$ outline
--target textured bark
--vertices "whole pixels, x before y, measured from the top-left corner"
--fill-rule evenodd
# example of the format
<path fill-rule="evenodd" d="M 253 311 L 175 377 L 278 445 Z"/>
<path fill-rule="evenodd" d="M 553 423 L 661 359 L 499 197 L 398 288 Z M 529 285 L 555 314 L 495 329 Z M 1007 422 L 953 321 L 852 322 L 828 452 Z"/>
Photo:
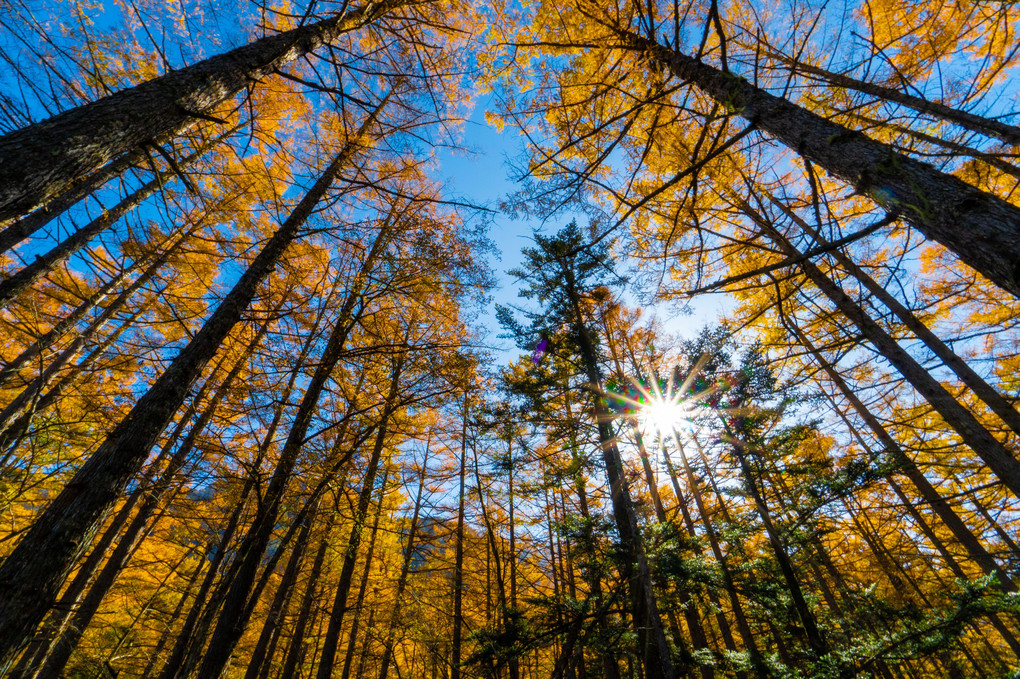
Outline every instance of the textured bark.
<path fill-rule="evenodd" d="M 1020 413 L 991 385 L 973 370 L 970 366 L 936 335 L 912 312 L 838 248 L 830 250 L 830 254 L 836 262 L 884 305 L 940 359 L 969 388 L 1016 434 L 1020 436 Z M 821 246 L 828 246 L 829 242 L 819 232 L 787 206 L 784 202 L 769 194 L 770 201 L 778 207 Z"/>
<path fill-rule="evenodd" d="M 147 489 L 138 511 L 126 529 L 87 593 L 78 606 L 60 638 L 54 641 L 55 646 L 40 673 L 43 677 L 60 676 L 78 643 L 118 576 L 154 525 L 152 519 L 166 497 L 172 493 L 179 475 L 189 461 L 198 439 L 210 422 L 220 404 L 255 350 L 269 330 L 270 322 L 266 321 L 260 327 L 241 359 L 236 362 L 184 439 L 170 457 L 166 468 L 157 482 Z M 169 453 L 169 443 L 161 453 Z"/>
<path fill-rule="evenodd" d="M 41 515 L 0 568 L 0 670 L 4 670 L 23 647 L 55 598 L 62 582 L 83 549 L 87 547 L 105 517 L 143 463 L 151 447 L 207 364 L 254 298 L 257 291 L 324 196 L 343 166 L 361 146 L 360 138 L 375 121 L 379 108 L 364 123 L 358 137 L 347 143 L 269 241 L 200 330 L 101 445 Z"/>
<path fill-rule="evenodd" d="M 594 396 L 594 407 L 604 463 L 610 487 L 611 502 L 622 548 L 621 573 L 628 583 L 635 626 L 637 630 L 646 679 L 671 679 L 676 676 L 669 646 L 664 633 L 636 515 L 624 475 L 622 460 L 611 425 L 612 417 L 606 404 L 602 389 L 603 379 L 598 365 L 596 346 L 584 320 L 573 270 L 564 265 L 561 272 L 567 281 L 565 291 L 573 312 L 572 323 L 586 377 L 597 392 Z"/>
<path fill-rule="evenodd" d="M 966 525 L 956 512 L 931 484 L 923 473 L 907 455 L 881 422 L 859 398 L 835 368 L 814 345 L 801 329 L 784 316 L 782 320 L 786 326 L 809 352 L 831 381 L 872 432 L 903 473 L 911 482 L 921 497 L 949 530 L 975 563 L 987 574 L 996 573 L 1006 592 L 1015 591 L 1016 587 L 974 534 Z"/>
<path fill-rule="evenodd" d="M 825 119 L 803 108 L 754 86 L 745 80 L 625 30 L 615 29 L 625 44 L 646 54 L 650 60 L 667 68 L 677 77 L 694 85 L 722 106 L 745 118 L 753 125 L 836 177 L 848 182 L 888 211 L 901 215 L 929 239 L 939 242 L 992 282 L 1015 295 L 1020 295 L 1020 208 L 921 162 L 895 152 L 890 146 Z"/>
<path fill-rule="evenodd" d="M 799 266 L 807 277 L 862 334 L 899 373 L 927 400 L 931 406 L 989 468 L 1011 492 L 1020 497 L 1020 462 L 958 401 L 857 303 L 851 298 L 815 264 L 804 260 Z M 772 223 L 768 218 L 756 210 L 742 198 L 731 196 L 742 211 L 758 225 L 787 256 L 797 257 L 802 254 Z"/>
<path fill-rule="evenodd" d="M 1011 145 L 1020 145 L 1020 128 L 1000 121 L 988 118 L 919 97 L 908 94 L 900 90 L 829 71 L 819 67 L 771 53 L 792 67 L 793 70 L 809 75 L 834 86 L 859 92 L 874 97 L 906 106 L 916 111 L 960 126 L 971 131 L 1000 140 Z"/>
<path fill-rule="evenodd" d="M 368 24 L 404 4 L 407 0 L 373 2 L 325 20 L 259 39 L 251 43 L 68 111 L 0 138 L 0 221 L 17 217 L 46 203 L 68 189 L 78 177 L 87 176 L 107 163 L 165 137 L 179 134 L 218 105 L 277 69 L 351 31 Z"/>
<path fill-rule="evenodd" d="M 0 387 L 5 386 L 22 369 L 70 332 L 80 320 L 101 304 L 103 300 L 137 268 L 145 264 L 146 260 L 142 259 L 112 279 L 79 305 L 66 317 L 57 323 L 34 343 L 0 369 Z M 201 225 L 196 225 L 185 233 L 173 239 L 168 239 L 169 244 L 164 248 L 163 252 L 150 261 L 140 275 L 126 288 L 83 330 L 81 334 L 89 335 L 93 333 L 124 307 L 132 295 L 155 276 L 163 265 L 178 251 L 181 246 Z"/>
<path fill-rule="evenodd" d="M 86 225 L 78 229 L 46 253 L 35 257 L 33 261 L 15 274 L 0 282 L 0 308 L 5 307 L 21 293 L 52 270 L 55 266 L 83 248 L 95 237 L 112 226 L 157 191 L 162 189 L 165 182 L 176 176 L 174 171 L 166 170 L 127 196 Z M 188 167 L 214 145 L 231 134 L 236 128 L 203 145 L 177 163 L 180 168 Z"/>
<path fill-rule="evenodd" d="M 318 498 L 305 518 L 296 542 L 266 617 L 258 640 L 249 660 L 245 674 L 245 679 L 255 679 L 261 674 L 264 665 L 271 664 L 270 642 L 277 637 L 287 603 L 296 584 L 302 560 L 306 551 L 320 500 Z"/>
<path fill-rule="evenodd" d="M 416 496 L 414 509 L 408 531 L 407 543 L 405 547 L 400 572 L 396 586 L 392 611 L 390 615 L 389 627 L 381 658 L 379 679 L 387 679 L 389 667 L 391 662 L 396 638 L 396 631 L 402 597 L 406 587 L 412 561 L 414 556 L 425 484 L 425 478 L 430 450 L 426 448 L 425 458 L 422 463 L 422 477 Z M 285 669 L 283 676 L 291 676 Z"/>
<path fill-rule="evenodd" d="M 25 679 L 37 676 L 43 664 L 54 650 L 54 643 L 66 634 L 68 625 L 79 609 L 79 602 L 96 574 L 107 558 L 139 503 L 144 501 L 158 473 L 170 455 L 170 451 L 181 439 L 188 424 L 197 411 L 197 404 L 203 400 L 211 382 L 207 380 L 180 417 L 176 426 L 157 455 L 140 479 L 138 485 L 115 515 L 94 545 L 88 556 L 76 570 L 74 577 L 62 593 L 60 599 L 51 611 L 50 618 L 24 653 L 11 675 Z"/>
<path fill-rule="evenodd" d="M 385 469 L 380 483 L 379 496 L 364 562 L 365 564 L 354 606 L 354 612 L 344 661 L 341 673 L 341 679 L 349 679 L 356 648 L 356 644 L 360 627 L 360 622 L 371 574 L 374 564 L 373 560 L 380 522 L 382 515 L 389 473 L 389 469 Z M 373 624 L 375 608 L 373 606 L 366 629 L 366 635 L 361 647 L 362 651 L 357 674 L 361 676 L 366 654 L 369 648 L 369 637 Z"/>
<path fill-rule="evenodd" d="M 258 475 L 252 473 L 246 479 L 236 508 L 226 526 L 220 550 L 216 554 L 198 593 L 195 604 L 191 609 L 160 676 L 164 679 L 177 676 L 177 671 L 186 665 L 185 661 L 190 647 L 202 644 L 213 617 L 220 607 L 217 602 L 210 600 L 209 595 L 220 567 L 227 555 L 226 546 L 230 544 L 239 525 L 241 511 L 250 492 L 254 489 Z M 280 395 L 272 417 L 253 460 L 252 470 L 259 469 L 274 440 L 299 377 L 305 368 L 308 356 L 316 338 L 327 307 L 322 304 L 316 315 L 315 319 L 299 352 L 286 384 Z"/>
<path fill-rule="evenodd" d="M 10 249 L 32 234 L 46 226 L 52 220 L 123 172 L 145 154 L 139 153 L 130 153 L 121 156 L 98 170 L 82 181 L 76 183 L 44 206 L 9 225 L 0 232 L 0 254 L 6 253 Z M 0 224 L 5 220 L 0 219 Z"/>
<path fill-rule="evenodd" d="M 395 411 L 400 387 L 400 381 L 405 355 L 401 354 L 396 360 L 390 379 L 390 388 L 385 403 L 376 438 L 367 464 L 364 478 L 352 522 L 351 531 L 345 551 L 339 579 L 329 616 L 327 628 L 316 675 L 317 679 L 330 679 L 335 662 L 338 643 L 344 617 L 348 609 L 347 603 L 369 506 L 375 490 L 375 478 L 384 449 L 388 432 L 389 419 Z"/>
<path fill-rule="evenodd" d="M 320 397 L 334 368 L 340 359 L 353 324 L 354 315 L 368 277 L 383 252 L 392 224 L 389 220 L 381 229 L 350 288 L 346 299 L 297 411 L 272 476 L 264 493 L 260 509 L 239 549 L 238 560 L 239 568 L 232 581 L 223 606 L 224 610 L 214 630 L 209 647 L 196 675 L 205 679 L 219 677 L 228 664 L 232 650 L 243 633 L 247 620 L 246 609 L 263 555 L 269 543 L 282 505 L 284 494 L 305 441 Z"/>

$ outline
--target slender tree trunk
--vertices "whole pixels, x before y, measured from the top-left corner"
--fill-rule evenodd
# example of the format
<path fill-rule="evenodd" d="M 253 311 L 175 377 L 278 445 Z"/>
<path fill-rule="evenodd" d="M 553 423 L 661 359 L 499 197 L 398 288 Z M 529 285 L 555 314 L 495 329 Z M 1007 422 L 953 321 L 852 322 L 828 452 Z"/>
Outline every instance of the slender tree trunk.
<path fill-rule="evenodd" d="M 949 504 L 938 492 L 878 419 L 853 391 L 836 369 L 822 354 L 799 327 L 783 313 L 780 307 L 780 317 L 784 325 L 810 353 L 829 379 L 847 400 L 899 467 L 902 472 L 912 483 L 918 492 L 973 560 L 987 574 L 995 573 L 1006 592 L 1016 591 L 1015 585 Z"/>
<path fill-rule="evenodd" d="M 248 495 L 255 486 L 259 469 L 273 442 L 299 377 L 306 366 L 308 355 L 317 336 L 327 305 L 322 305 L 319 309 L 279 398 L 272 418 L 256 453 L 252 466 L 252 472 L 245 480 L 239 501 L 226 526 L 220 548 L 215 555 L 198 594 L 161 674 L 161 679 L 171 679 L 185 663 L 189 648 L 196 644 L 201 645 L 213 617 L 219 608 L 219 603 L 209 598 L 216 576 L 227 555 L 226 547 L 232 541 L 240 522 L 241 513 Z"/>
<path fill-rule="evenodd" d="M 697 534 L 694 523 L 688 508 L 688 502 L 680 487 L 678 475 L 670 457 L 664 446 L 663 453 L 663 458 L 677 501 L 688 535 L 693 539 L 697 540 Z M 737 648 L 730 627 L 729 622 L 722 611 L 722 607 L 717 595 L 710 591 L 709 596 L 710 601 L 717 611 L 715 616 L 724 647 L 728 650 L 736 652 Z M 703 551 L 699 544 L 695 541 L 694 550 L 698 557 L 702 555 Z M 738 677 L 743 677 L 745 673 L 738 673 Z"/>
<path fill-rule="evenodd" d="M 390 615 L 389 628 L 383 649 L 383 653 L 380 665 L 379 679 L 387 679 L 389 667 L 392 659 L 396 636 L 396 632 L 402 598 L 407 582 L 416 547 L 416 543 L 425 484 L 429 454 L 429 450 L 427 446 L 422 466 L 422 475 L 408 532 L 407 543 L 404 550 L 403 559 L 394 594 L 393 609 Z M 284 676 L 291 676 L 285 672 Z"/>
<path fill-rule="evenodd" d="M 129 497 L 106 527 L 101 538 L 97 540 L 88 556 L 78 568 L 73 578 L 50 613 L 50 617 L 28 647 L 11 673 L 13 677 L 28 679 L 37 675 L 42 664 L 53 650 L 55 642 L 63 636 L 68 624 L 78 608 L 80 600 L 134 512 L 137 505 L 146 497 L 157 474 L 170 454 L 170 450 L 179 442 L 211 383 L 210 378 L 204 384 L 179 419 L 177 425 L 156 457 L 141 478 L 138 487 Z M 221 365 L 217 365 L 212 374 L 217 373 Z"/>
<path fill-rule="evenodd" d="M 810 261 L 802 261 L 799 266 L 808 278 L 861 332 L 892 365 L 931 405 L 974 452 L 1016 496 L 1020 497 L 1020 461 L 999 441 L 922 366 L 858 304 L 818 267 Z M 797 257 L 802 254 L 770 221 L 742 198 L 734 197 L 739 208 L 768 234 L 787 256 Z"/>
<path fill-rule="evenodd" d="M 342 168 L 361 147 L 363 135 L 373 126 L 383 103 L 368 118 L 355 138 L 347 143 L 255 259 L 202 328 L 83 466 L 56 499 L 45 509 L 0 568 L 0 672 L 5 671 L 11 661 L 30 639 L 31 634 L 55 599 L 62 581 L 142 463 L 155 441 L 209 361 L 250 304 L 257 291 L 325 195 Z"/>
<path fill-rule="evenodd" d="M 622 461 L 611 424 L 612 418 L 605 401 L 595 342 L 585 324 L 573 271 L 568 264 L 561 267 L 565 276 L 567 298 L 573 309 L 574 334 L 577 339 L 583 367 L 592 389 L 595 413 L 606 471 L 610 486 L 613 511 L 622 547 L 622 573 L 629 586 L 635 625 L 638 629 L 639 642 L 647 679 L 673 679 L 675 672 L 669 646 L 664 633 L 636 516 L 624 474 Z"/>
<path fill-rule="evenodd" d="M 928 238 L 939 242 L 992 282 L 1015 295 L 1020 295 L 1020 208 L 914 159 L 897 153 L 888 145 L 832 122 L 784 99 L 768 93 L 743 79 L 623 29 L 611 27 L 626 46 L 643 53 L 653 62 L 661 65 L 683 81 L 691 83 L 722 106 L 747 119 L 751 124 L 833 175 L 847 182 L 888 211 L 900 214 Z"/>
<path fill-rule="evenodd" d="M 317 679 L 330 679 L 335 661 L 338 641 L 347 608 L 347 600 L 349 595 L 361 540 L 371 498 L 375 490 L 375 478 L 385 445 L 389 428 L 389 420 L 395 411 L 399 393 L 401 373 L 405 356 L 401 354 L 396 360 L 390 379 L 390 387 L 384 405 L 374 445 L 370 455 L 352 523 L 351 532 L 345 552 L 339 580 L 329 617 L 325 639 L 318 664 Z"/>
<path fill-rule="evenodd" d="M 701 518 L 710 547 L 719 566 L 725 588 L 738 630 L 745 648 L 748 652 L 754 672 L 762 679 L 768 677 L 767 669 L 749 625 L 741 603 L 737 595 L 727 559 L 720 546 L 717 535 L 701 493 L 700 484 L 695 477 L 678 433 L 674 431 L 674 437 L 690 490 Z"/>
<path fill-rule="evenodd" d="M 159 481 L 146 491 L 142 504 L 92 585 L 89 591 L 82 600 L 61 637 L 55 640 L 54 649 L 41 671 L 42 676 L 59 676 L 106 595 L 112 587 L 120 573 L 152 527 L 149 522 L 173 487 L 178 475 L 188 462 L 199 437 L 211 420 L 217 409 L 252 354 L 270 328 L 271 322 L 267 320 L 262 325 L 242 357 L 238 360 L 223 381 L 197 421 L 171 457 Z"/>
<path fill-rule="evenodd" d="M 28 432 L 35 414 L 46 410 L 60 398 L 64 391 L 74 385 L 83 372 L 83 367 L 94 364 L 118 339 L 121 335 L 133 326 L 134 321 L 147 311 L 149 304 L 145 303 L 137 309 L 114 331 L 70 371 L 59 379 L 53 387 L 33 401 L 29 410 L 5 427 L 0 427 L 0 451 L 4 451 L 3 457 L 0 461 L 0 469 L 4 468 L 16 451 L 21 440 Z"/>
<path fill-rule="evenodd" d="M 739 465 L 745 488 L 750 494 L 763 525 L 771 547 L 784 579 L 794 607 L 801 621 L 811 649 L 818 660 L 829 654 L 829 645 L 818 626 L 816 619 L 808 604 L 786 548 L 772 520 L 771 514 L 755 478 L 755 473 L 747 459 L 747 451 L 741 438 L 746 432 L 741 415 L 734 418 L 734 432 L 725 427 L 732 441 L 730 448 Z M 847 676 L 841 671 L 841 676 Z"/>
<path fill-rule="evenodd" d="M 1020 128 L 1012 125 L 908 94 L 900 90 L 840 74 L 797 60 L 789 58 L 769 50 L 767 54 L 784 62 L 793 70 L 834 86 L 862 93 L 882 100 L 900 104 L 917 111 L 989 137 L 996 138 L 1010 145 L 1020 145 Z"/>
<path fill-rule="evenodd" d="M 160 171 L 154 178 L 110 208 L 103 211 L 101 215 L 73 233 L 46 253 L 35 257 L 33 261 L 15 274 L 0 282 L 0 308 L 6 307 L 20 294 L 41 278 L 50 272 L 55 266 L 83 248 L 94 238 L 112 226 L 153 194 L 162 189 L 166 181 L 176 176 L 175 170 Z M 180 168 L 188 167 L 212 147 L 235 132 L 236 126 L 213 141 L 201 146 L 178 163 Z"/>
<path fill-rule="evenodd" d="M 385 0 L 367 3 L 360 8 L 342 12 L 323 21 L 262 38 L 243 46 L 63 113 L 0 138 L 0 220 L 15 218 L 48 202 L 67 190 L 78 177 L 87 176 L 126 153 L 134 152 L 165 137 L 177 135 L 199 119 L 210 118 L 208 112 L 253 83 L 300 57 L 316 50 L 344 34 L 369 24 L 402 5 L 407 0 Z"/>
<path fill-rule="evenodd" d="M 271 655 L 268 651 L 271 642 L 278 634 L 287 603 L 294 588 L 309 540 L 317 512 L 320 499 L 316 499 L 305 517 L 298 537 L 266 617 L 258 640 L 249 660 L 244 679 L 256 679 L 260 674 L 264 665 L 270 665 Z"/>
<path fill-rule="evenodd" d="M 641 462 L 657 519 L 659 523 L 665 526 L 673 525 L 668 519 L 661 499 L 647 450 L 637 422 L 632 420 L 630 424 Z M 694 649 L 698 650 L 710 648 L 700 620 L 697 605 L 689 590 L 685 588 L 678 592 L 681 604 Z M 702 679 L 710 679 L 715 676 L 712 666 L 702 665 L 699 669 Z M 679 628 L 675 618 L 675 614 L 670 610 L 669 615 L 673 618 L 670 623 L 674 628 Z M 676 642 L 679 646 L 683 638 L 678 638 Z M 675 638 L 680 636 L 674 632 Z"/>
<path fill-rule="evenodd" d="M 379 496 L 365 559 L 365 566 L 355 601 L 354 611 L 347 649 L 341 675 L 342 679 L 349 679 L 360 625 L 361 614 L 363 609 L 372 569 L 374 565 L 373 559 L 380 522 L 382 515 L 389 473 L 390 469 L 386 468 L 380 483 Z M 369 634 L 373 624 L 373 616 L 371 615 L 366 631 L 366 637 L 362 647 L 362 656 L 359 662 L 359 675 L 364 663 L 364 657 L 369 645 Z"/>
<path fill-rule="evenodd" d="M 0 369 L 0 387 L 4 386 L 22 369 L 70 332 L 78 321 L 98 306 L 128 275 L 130 271 L 125 271 L 103 286 L 87 300 L 83 301 L 74 311 L 55 325 L 34 343 Z M 117 313 L 123 309 L 134 293 L 151 280 L 160 269 L 182 245 L 197 229 L 199 225 L 177 238 L 157 257 L 151 261 L 137 278 L 126 288 L 93 320 L 86 327 L 72 343 L 73 346 L 83 335 L 82 346 Z M 69 358 L 76 354 L 77 349 L 67 353 L 66 349 L 54 363 L 69 360 L 61 358 L 66 354 Z M 43 372 L 47 374 L 48 367 Z"/>
<path fill-rule="evenodd" d="M 885 306 L 913 333 L 969 388 L 1015 433 L 1020 435 L 1020 414 L 1000 393 L 975 371 L 904 305 L 839 249 L 835 248 L 829 252 L 839 265 Z M 769 193 L 767 197 L 804 231 L 812 237 L 820 247 L 831 245 L 819 231 L 804 220 L 785 203 Z"/>
<path fill-rule="evenodd" d="M 316 593 L 330 542 L 327 535 L 321 541 L 312 565 L 289 647 L 285 657 L 281 677 L 296 677 L 297 666 L 302 657 L 305 646 L 306 630 L 310 627 L 315 607 Z"/>
<path fill-rule="evenodd" d="M 455 560 L 453 578 L 453 628 L 450 667 L 450 679 L 460 679 L 463 617 L 463 575 L 465 508 L 465 486 L 467 463 L 467 427 L 469 407 L 469 393 L 465 390 L 462 418 L 460 467 L 458 476 L 459 481 L 458 509 L 455 539 Z M 317 679 L 328 679 L 323 676 Z"/>

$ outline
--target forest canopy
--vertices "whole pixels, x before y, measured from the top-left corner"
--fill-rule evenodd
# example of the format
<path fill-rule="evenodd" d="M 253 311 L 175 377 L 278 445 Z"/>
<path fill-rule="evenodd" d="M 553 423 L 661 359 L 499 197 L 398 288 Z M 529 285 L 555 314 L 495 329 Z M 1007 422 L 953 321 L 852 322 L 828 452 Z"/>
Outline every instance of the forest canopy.
<path fill-rule="evenodd" d="M 0 10 L 0 675 L 15 678 L 615 679 L 1020 677 L 1020 304 L 1020 6 L 1012 0 L 690 0 L 530 0 L 310 0 L 10 0 Z M 481 118 L 504 140 L 475 154 L 478 169 L 512 188 L 494 202 L 459 185 L 450 164 L 477 145 Z M 725 298 L 719 317 L 691 312 L 692 303 Z M 521 253 L 504 246 L 511 231 L 529 234 Z"/>

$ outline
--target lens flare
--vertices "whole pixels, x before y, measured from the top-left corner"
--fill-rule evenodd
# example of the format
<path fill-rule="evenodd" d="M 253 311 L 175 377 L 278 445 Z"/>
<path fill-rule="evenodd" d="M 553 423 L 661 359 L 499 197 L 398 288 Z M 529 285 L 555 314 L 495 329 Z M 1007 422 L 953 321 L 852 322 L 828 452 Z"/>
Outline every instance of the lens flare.
<path fill-rule="evenodd" d="M 639 410 L 638 418 L 642 431 L 648 434 L 661 434 L 668 435 L 672 433 L 674 429 L 681 427 L 686 418 L 691 417 L 687 407 L 677 399 L 667 399 L 658 397 L 652 399 Z"/>

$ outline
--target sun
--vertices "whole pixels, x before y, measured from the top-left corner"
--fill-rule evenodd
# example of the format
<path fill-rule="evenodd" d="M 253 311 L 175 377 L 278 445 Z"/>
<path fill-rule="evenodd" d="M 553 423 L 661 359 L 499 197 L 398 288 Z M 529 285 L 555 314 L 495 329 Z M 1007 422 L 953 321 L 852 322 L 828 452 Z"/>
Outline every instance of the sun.
<path fill-rule="evenodd" d="M 637 418 L 643 432 L 647 434 L 662 434 L 669 435 L 687 419 L 691 416 L 690 411 L 679 398 L 665 398 L 661 396 L 655 396 L 646 403 L 642 405 L 637 414 Z"/>

